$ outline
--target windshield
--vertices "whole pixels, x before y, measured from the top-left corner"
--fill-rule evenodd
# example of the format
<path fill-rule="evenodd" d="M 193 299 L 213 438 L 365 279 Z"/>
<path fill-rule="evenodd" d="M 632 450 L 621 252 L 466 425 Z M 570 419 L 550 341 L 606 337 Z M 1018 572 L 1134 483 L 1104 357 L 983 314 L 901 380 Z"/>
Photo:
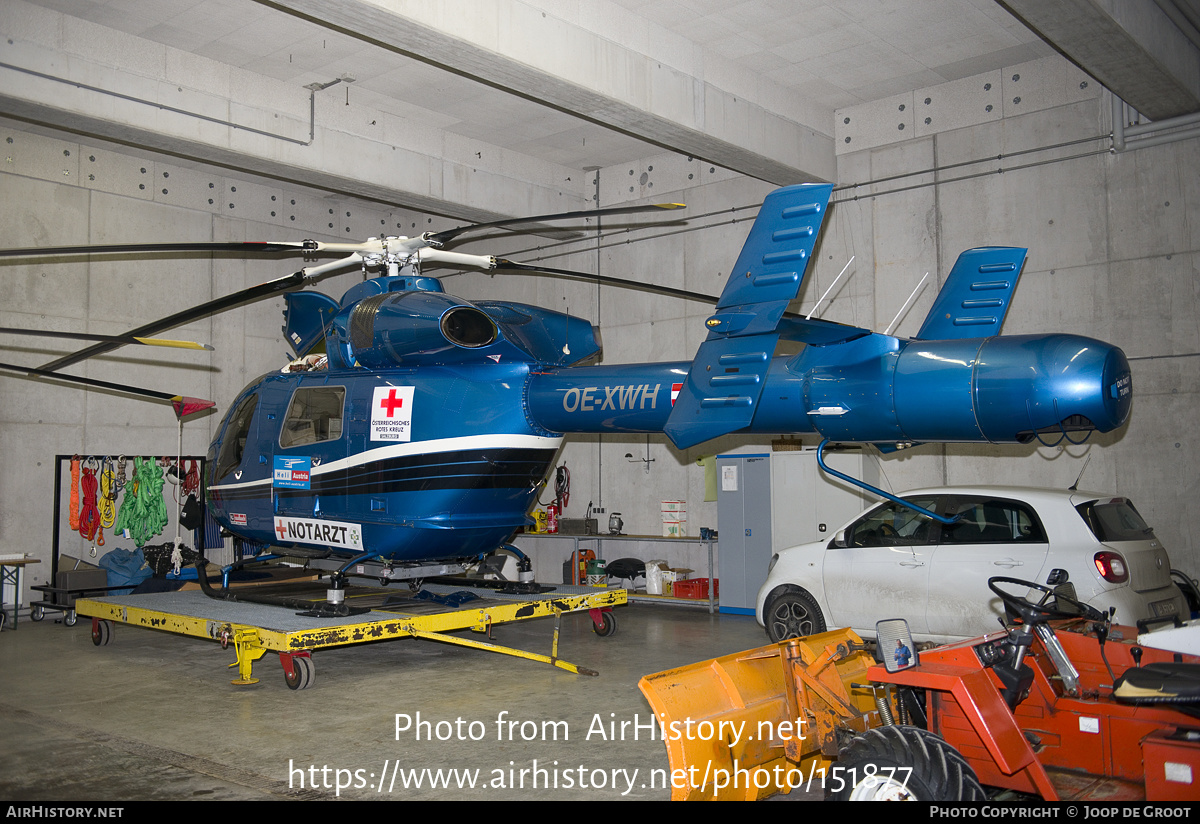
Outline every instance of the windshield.
<path fill-rule="evenodd" d="M 241 402 L 226 427 L 215 471 L 215 476 L 219 481 L 239 467 L 246 446 L 257 401 L 257 394 L 252 394 Z"/>

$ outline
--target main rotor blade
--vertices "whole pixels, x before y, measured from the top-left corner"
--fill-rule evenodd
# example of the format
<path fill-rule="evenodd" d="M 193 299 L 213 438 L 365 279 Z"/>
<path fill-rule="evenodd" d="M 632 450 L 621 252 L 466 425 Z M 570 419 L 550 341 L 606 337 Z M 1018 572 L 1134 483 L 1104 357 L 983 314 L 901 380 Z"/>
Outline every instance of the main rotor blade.
<path fill-rule="evenodd" d="M 102 341 L 120 344 L 133 344 L 199 350 L 213 351 L 214 347 L 210 344 L 187 341 L 157 338 L 93 334 L 0 327 L 0 333 L 18 335 L 48 337 L 60 339 Z"/>
<path fill-rule="evenodd" d="M 687 205 L 678 203 L 664 203 L 621 207 L 593 210 L 583 210 L 527 217 L 514 218 L 468 225 L 430 234 L 427 240 L 440 244 L 447 243 L 460 235 L 471 231 L 537 222 L 544 222 L 577 219 L 668 210 L 684 209 Z"/>
<path fill-rule="evenodd" d="M 709 295 L 626 279 L 592 274 L 584 272 L 518 263 L 505 259 L 497 259 L 495 269 L 549 274 L 588 280 L 644 291 L 649 291 L 684 299 L 716 305 L 721 299 L 717 296 Z"/>
<path fill-rule="evenodd" d="M 716 305 L 721 298 L 716 296 L 615 277 L 597 275 L 585 272 L 518 263 L 498 257 L 494 270 L 523 271 L 533 273 L 541 273 L 588 280 L 620 287 L 653 292 L 688 300 Z M 784 312 L 782 317 L 792 319 L 803 318 L 803 315 L 791 312 Z M 822 321 L 832 326 L 845 326 L 829 321 Z"/>
<path fill-rule="evenodd" d="M 304 269 L 291 274 L 199 305 L 192 308 L 155 321 L 130 331 L 127 335 L 131 337 L 146 337 L 237 306 L 298 288 L 311 276 Z M 124 344 L 111 342 L 101 342 L 43 365 L 42 370 L 54 371 L 115 349 Z"/>
<path fill-rule="evenodd" d="M 105 381 L 64 374 L 43 369 L 0 362 L 0 370 L 40 377 L 131 394 L 153 399 L 175 403 L 184 402 L 207 404 L 212 407 L 212 402 L 191 398 L 185 396 Z"/>
<path fill-rule="evenodd" d="M 0 249 L 0 257 L 29 257 L 80 254 L 142 253 L 171 252 L 231 252 L 253 254 L 284 252 L 314 252 L 319 251 L 314 241 L 293 242 L 208 242 L 93 245 L 8 249 Z"/>
<path fill-rule="evenodd" d="M 363 253 L 378 253 L 390 247 L 384 239 L 357 243 L 327 243 L 308 239 L 293 242 L 188 242 L 121 244 L 84 244 L 68 246 L 0 249 L 0 258 L 40 257 L 68 255 L 130 253 L 135 254 L 185 252 L 227 252 L 243 254 L 299 253 L 307 255 Z M 427 243 L 437 246 L 444 245 L 460 235 L 471 231 L 532 223 L 598 217 L 687 208 L 683 203 L 664 203 L 566 212 L 508 219 L 467 225 L 413 239 L 413 250 Z"/>

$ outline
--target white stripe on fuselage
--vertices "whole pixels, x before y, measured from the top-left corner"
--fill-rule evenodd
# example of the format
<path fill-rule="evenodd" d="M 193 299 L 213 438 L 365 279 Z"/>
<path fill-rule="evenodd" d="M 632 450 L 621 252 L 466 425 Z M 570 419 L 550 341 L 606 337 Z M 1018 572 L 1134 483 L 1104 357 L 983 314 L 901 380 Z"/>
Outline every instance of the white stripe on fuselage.
<path fill-rule="evenodd" d="M 419 455 L 475 449 L 559 449 L 562 437 L 546 437 L 518 434 L 487 434 L 393 444 L 364 451 L 353 456 L 312 467 L 311 474 L 313 478 L 327 473 L 355 467 L 372 462 L 411 455 Z M 212 485 L 209 489 L 227 491 L 272 485 L 273 478 L 269 476 L 262 479 L 240 483 Z"/>

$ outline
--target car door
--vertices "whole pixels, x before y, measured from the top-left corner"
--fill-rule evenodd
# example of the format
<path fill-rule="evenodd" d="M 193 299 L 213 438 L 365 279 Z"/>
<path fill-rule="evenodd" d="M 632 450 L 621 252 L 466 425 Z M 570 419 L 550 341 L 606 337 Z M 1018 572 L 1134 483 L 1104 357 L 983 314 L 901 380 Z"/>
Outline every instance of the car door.
<path fill-rule="evenodd" d="M 922 634 L 926 631 L 926 605 L 930 566 L 937 540 L 937 523 L 909 507 L 889 501 L 872 510 L 844 530 L 825 553 L 822 568 L 825 599 L 831 613 L 827 621 L 828 627 L 847 626 L 874 634 L 875 622 L 888 618 L 906 618 L 913 633 Z M 935 512 L 938 501 L 935 495 L 912 499 L 919 506 Z"/>
<path fill-rule="evenodd" d="M 999 576 L 1041 582 L 1048 546 L 1045 531 L 1033 507 L 1019 500 L 987 496 L 955 495 L 946 502 L 946 514 L 958 516 L 955 524 L 941 527 L 939 542 L 933 555 L 929 581 L 930 593 L 927 610 L 928 629 L 931 635 L 950 637 L 971 637 L 998 630 L 1004 611 L 1001 601 L 988 587 L 988 578 Z"/>

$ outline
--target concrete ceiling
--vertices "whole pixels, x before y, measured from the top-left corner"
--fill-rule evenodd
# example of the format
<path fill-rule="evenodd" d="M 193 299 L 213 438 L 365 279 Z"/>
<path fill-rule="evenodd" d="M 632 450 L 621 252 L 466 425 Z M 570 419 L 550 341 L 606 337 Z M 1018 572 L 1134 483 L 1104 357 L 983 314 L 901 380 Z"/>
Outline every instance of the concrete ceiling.
<path fill-rule="evenodd" d="M 31 5 L 275 81 L 290 89 L 342 81 L 318 93 L 325 104 L 343 101 L 568 170 L 606 167 L 673 150 L 778 184 L 834 177 L 833 124 L 837 109 L 1033 60 L 1060 51 L 1152 119 L 1200 110 L 1200 55 L 1186 21 L 1200 18 L 1193 0 L 1015 0 L 453 0 L 273 0 L 29 0 Z M 69 110 L 51 115 L 52 103 L 15 100 L 7 110 L 24 118 L 105 137 L 101 114 L 72 122 Z M 203 155 L 195 140 L 179 140 L 179 147 L 161 146 L 185 156 Z"/>

